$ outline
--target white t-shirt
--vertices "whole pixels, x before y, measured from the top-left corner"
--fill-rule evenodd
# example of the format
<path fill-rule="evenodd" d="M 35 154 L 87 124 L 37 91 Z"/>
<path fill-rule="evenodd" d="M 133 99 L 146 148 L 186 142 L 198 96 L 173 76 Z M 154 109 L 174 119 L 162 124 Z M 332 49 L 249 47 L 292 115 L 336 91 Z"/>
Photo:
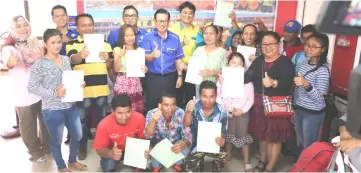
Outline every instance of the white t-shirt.
<path fill-rule="evenodd" d="M 30 69 L 25 70 L 23 61 L 19 60 L 17 65 L 12 69 L 9 70 L 9 77 L 11 77 L 11 83 L 13 91 L 13 98 L 14 104 L 16 107 L 20 107 L 29 106 L 40 101 L 42 97 L 32 94 L 31 95 L 28 91 L 28 84 L 30 73 Z M 16 55 L 17 51 L 13 46 L 5 46 L 4 48 L 3 46 L 1 53 L 3 62 L 6 68 L 7 61 L 10 56 L 12 50 Z"/>

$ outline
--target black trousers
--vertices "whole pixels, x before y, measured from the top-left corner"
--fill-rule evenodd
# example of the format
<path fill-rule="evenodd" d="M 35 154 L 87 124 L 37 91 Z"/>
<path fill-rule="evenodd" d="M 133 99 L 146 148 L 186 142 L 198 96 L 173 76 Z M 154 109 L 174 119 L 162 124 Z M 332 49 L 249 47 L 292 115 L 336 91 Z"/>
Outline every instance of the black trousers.
<path fill-rule="evenodd" d="M 185 111 L 186 106 L 189 101 L 193 99 L 193 96 L 196 96 L 195 85 L 190 83 L 185 82 L 186 73 L 184 70 L 182 75 L 183 77 L 183 84 L 181 88 L 176 89 L 177 105 L 179 107 L 184 109 Z"/>
<path fill-rule="evenodd" d="M 178 77 L 177 72 L 174 72 L 161 75 L 159 74 L 154 74 L 150 72 L 149 72 L 147 73 L 146 74 L 146 95 L 147 93 L 146 100 L 146 112 L 153 109 L 158 107 L 159 98 L 162 92 L 168 92 L 174 94 L 176 94 L 176 82 Z"/>

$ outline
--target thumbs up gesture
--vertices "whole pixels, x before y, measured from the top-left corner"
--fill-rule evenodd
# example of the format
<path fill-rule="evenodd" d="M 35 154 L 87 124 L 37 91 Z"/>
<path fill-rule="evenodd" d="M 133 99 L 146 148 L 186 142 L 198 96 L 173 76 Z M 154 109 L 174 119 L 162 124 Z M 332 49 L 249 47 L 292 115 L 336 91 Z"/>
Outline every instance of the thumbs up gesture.
<path fill-rule="evenodd" d="M 184 34 L 183 42 L 183 46 L 185 46 L 189 45 L 189 40 Z"/>
<path fill-rule="evenodd" d="M 156 44 L 154 49 L 152 53 L 151 53 L 154 59 L 155 58 L 159 58 L 161 54 L 158 48 L 158 44 Z"/>
<path fill-rule="evenodd" d="M 157 123 L 158 121 L 162 115 L 162 108 L 160 103 L 159 102 L 157 111 L 153 113 L 152 117 L 153 121 L 154 119 Z"/>
<path fill-rule="evenodd" d="M 298 73 L 298 76 L 294 78 L 294 82 L 296 86 L 298 86 L 307 87 L 309 84 L 307 80 L 305 79 L 301 73 Z"/>
<path fill-rule="evenodd" d="M 120 160 L 122 156 L 122 150 L 117 148 L 117 143 L 115 142 L 113 147 L 112 150 L 112 157 L 110 157 L 114 160 Z"/>
<path fill-rule="evenodd" d="M 187 109 L 188 112 L 193 112 L 194 108 L 195 108 L 196 100 L 195 96 L 193 96 L 193 99 L 189 101 Z"/>
<path fill-rule="evenodd" d="M 265 78 L 263 79 L 263 83 L 264 87 L 268 88 L 273 86 L 274 84 L 274 80 L 268 76 L 267 72 L 265 72 Z"/>
<path fill-rule="evenodd" d="M 83 59 L 87 58 L 89 54 L 89 51 L 86 44 L 83 45 L 85 46 L 81 49 L 80 53 L 80 57 Z"/>
<path fill-rule="evenodd" d="M 9 57 L 7 62 L 7 66 L 8 68 L 12 68 L 16 66 L 18 62 L 19 59 L 18 59 L 13 51 L 11 51 L 11 53 Z"/>
<path fill-rule="evenodd" d="M 123 49 L 120 49 L 120 47 L 115 47 L 113 50 L 113 55 L 115 60 L 122 57 L 126 54 L 125 46 L 124 44 Z"/>

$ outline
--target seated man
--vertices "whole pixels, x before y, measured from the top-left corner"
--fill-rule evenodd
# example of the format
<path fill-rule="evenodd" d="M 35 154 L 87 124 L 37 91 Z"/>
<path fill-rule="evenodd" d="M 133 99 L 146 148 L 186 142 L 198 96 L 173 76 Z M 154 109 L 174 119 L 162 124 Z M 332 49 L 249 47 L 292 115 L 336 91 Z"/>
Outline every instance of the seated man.
<path fill-rule="evenodd" d="M 183 155 L 187 156 L 190 151 L 188 147 L 191 142 L 192 136 L 190 132 L 190 128 L 185 128 L 183 124 L 184 112 L 180 107 L 176 107 L 176 99 L 175 95 L 167 93 L 163 93 L 160 98 L 158 108 L 148 111 L 146 118 L 146 123 L 145 134 L 148 139 L 151 139 L 151 145 L 154 146 L 159 142 L 166 138 L 175 145 L 170 149 L 177 154 L 181 152 Z M 153 172 L 159 172 L 161 165 L 155 158 L 151 157 Z M 179 160 L 181 161 L 176 162 L 174 168 L 173 166 L 175 172 L 179 172 L 183 170 L 182 169 L 183 160 Z"/>
<path fill-rule="evenodd" d="M 191 127 L 191 132 L 193 137 L 192 150 L 191 155 L 186 158 L 184 166 L 186 172 L 198 172 L 203 171 L 204 156 L 210 157 L 214 159 L 212 163 L 213 165 L 212 172 L 221 172 L 223 168 L 226 161 L 226 153 L 223 147 L 225 143 L 225 138 L 227 122 L 227 112 L 220 104 L 216 103 L 217 93 L 217 88 L 216 84 L 211 81 L 203 81 L 200 85 L 199 91 L 200 97 L 200 101 L 196 101 L 195 97 L 188 103 L 187 108 L 184 119 L 184 125 L 187 127 Z M 215 139 L 215 143 L 221 147 L 222 147 L 220 152 L 216 154 L 211 153 L 197 152 L 197 141 L 198 123 L 199 121 L 214 122 L 221 123 L 222 125 L 221 136 Z"/>
<path fill-rule="evenodd" d="M 124 153 L 126 140 L 126 137 L 131 137 L 136 138 L 145 139 L 144 132 L 144 128 L 145 120 L 144 116 L 139 113 L 132 111 L 131 106 L 131 101 L 129 97 L 125 95 L 119 95 L 114 97 L 111 103 L 112 110 L 112 114 L 109 115 L 102 120 L 97 127 L 96 136 L 94 140 L 94 148 L 101 157 L 101 161 L 100 162 L 102 171 L 107 172 L 115 172 L 117 165 L 121 159 Z M 146 151 L 145 156 L 148 160 L 149 156 L 149 151 Z"/>

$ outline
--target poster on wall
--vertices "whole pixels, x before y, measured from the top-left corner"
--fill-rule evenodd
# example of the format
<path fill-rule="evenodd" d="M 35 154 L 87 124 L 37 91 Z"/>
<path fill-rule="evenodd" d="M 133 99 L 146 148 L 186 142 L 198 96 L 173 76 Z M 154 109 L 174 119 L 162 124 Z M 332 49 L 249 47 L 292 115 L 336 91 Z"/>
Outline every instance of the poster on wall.
<path fill-rule="evenodd" d="M 171 13 L 171 21 L 170 25 L 177 21 L 179 13 L 178 10 L 179 5 L 187 0 L 105 0 L 102 1 L 84 0 L 85 12 L 91 14 L 95 21 L 95 29 L 97 33 L 103 33 L 107 36 L 111 30 L 118 28 L 122 24 L 122 16 L 123 8 L 128 5 L 133 5 L 137 8 L 139 15 L 138 26 L 149 29 L 154 27 L 153 20 L 155 11 L 160 8 L 165 8 Z M 255 18 L 261 18 L 270 31 L 274 29 L 275 12 L 277 3 L 276 0 L 268 0 L 264 1 L 258 0 L 223 0 L 234 4 L 234 11 L 236 12 L 239 25 L 251 23 L 253 22 Z M 213 22 L 215 15 L 215 8 L 216 0 L 188 0 L 188 1 L 193 3 L 197 7 L 194 23 L 198 25 L 202 24 L 205 22 Z"/>

